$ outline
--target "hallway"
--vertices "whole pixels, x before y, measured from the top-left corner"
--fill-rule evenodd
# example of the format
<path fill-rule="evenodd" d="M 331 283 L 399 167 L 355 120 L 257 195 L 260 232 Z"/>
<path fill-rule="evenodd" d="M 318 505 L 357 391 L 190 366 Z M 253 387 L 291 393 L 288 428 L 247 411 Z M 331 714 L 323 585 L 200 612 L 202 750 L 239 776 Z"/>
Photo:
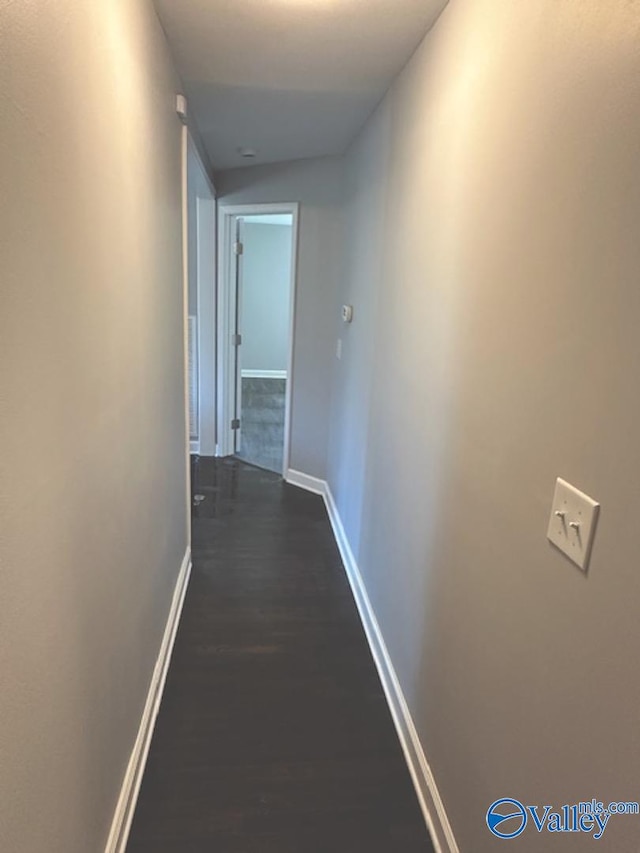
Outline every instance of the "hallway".
<path fill-rule="evenodd" d="M 193 516 L 193 572 L 127 851 L 131 853 L 265 853 L 428 853 L 433 850 L 320 497 L 282 483 L 278 476 L 229 459 L 201 458 L 193 467 L 193 489 L 207 497 Z"/>

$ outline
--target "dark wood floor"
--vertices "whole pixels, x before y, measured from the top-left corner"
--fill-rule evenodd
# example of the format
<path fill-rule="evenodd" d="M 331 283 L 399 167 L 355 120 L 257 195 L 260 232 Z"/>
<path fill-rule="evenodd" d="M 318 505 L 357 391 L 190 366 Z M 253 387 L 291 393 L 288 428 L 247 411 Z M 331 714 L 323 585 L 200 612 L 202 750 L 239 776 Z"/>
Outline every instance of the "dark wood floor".
<path fill-rule="evenodd" d="M 194 568 L 128 847 L 130 853 L 433 853 L 431 845 L 321 499 L 284 483 L 276 476 L 234 460 L 201 459 L 194 469 L 194 489 L 207 498 L 194 512 L 193 538 Z"/>

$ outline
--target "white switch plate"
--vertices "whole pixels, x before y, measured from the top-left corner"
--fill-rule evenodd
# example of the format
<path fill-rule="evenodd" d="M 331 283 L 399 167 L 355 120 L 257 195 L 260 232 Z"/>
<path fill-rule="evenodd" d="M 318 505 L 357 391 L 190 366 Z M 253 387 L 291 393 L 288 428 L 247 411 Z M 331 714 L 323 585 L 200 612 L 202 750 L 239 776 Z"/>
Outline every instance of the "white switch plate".
<path fill-rule="evenodd" d="M 587 570 L 598 518 L 600 506 L 597 502 L 561 478 L 557 478 L 547 534 L 548 539 L 584 571 Z"/>

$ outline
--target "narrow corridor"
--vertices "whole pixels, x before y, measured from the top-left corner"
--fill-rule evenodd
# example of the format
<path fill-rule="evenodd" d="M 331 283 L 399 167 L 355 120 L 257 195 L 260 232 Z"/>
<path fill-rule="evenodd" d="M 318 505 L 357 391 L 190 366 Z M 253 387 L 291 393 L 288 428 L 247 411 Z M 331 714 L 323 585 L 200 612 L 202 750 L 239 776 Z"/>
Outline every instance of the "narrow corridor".
<path fill-rule="evenodd" d="M 207 498 L 193 513 L 194 568 L 128 847 L 129 853 L 431 853 L 432 848 L 321 499 L 282 482 L 279 477 L 233 460 L 200 459 L 193 467 L 194 489 Z"/>

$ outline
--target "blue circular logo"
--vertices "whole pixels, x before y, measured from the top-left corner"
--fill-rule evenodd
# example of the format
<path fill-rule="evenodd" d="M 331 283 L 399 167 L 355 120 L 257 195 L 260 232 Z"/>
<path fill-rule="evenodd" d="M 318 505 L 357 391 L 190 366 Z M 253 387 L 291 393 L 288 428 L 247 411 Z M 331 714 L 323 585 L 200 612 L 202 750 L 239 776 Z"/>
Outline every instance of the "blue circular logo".
<path fill-rule="evenodd" d="M 527 814 L 525 808 L 519 801 L 509 798 L 503 798 L 494 802 L 488 809 L 486 817 L 487 826 L 493 834 L 502 839 L 508 839 L 518 837 L 524 830 L 527 823 Z"/>

